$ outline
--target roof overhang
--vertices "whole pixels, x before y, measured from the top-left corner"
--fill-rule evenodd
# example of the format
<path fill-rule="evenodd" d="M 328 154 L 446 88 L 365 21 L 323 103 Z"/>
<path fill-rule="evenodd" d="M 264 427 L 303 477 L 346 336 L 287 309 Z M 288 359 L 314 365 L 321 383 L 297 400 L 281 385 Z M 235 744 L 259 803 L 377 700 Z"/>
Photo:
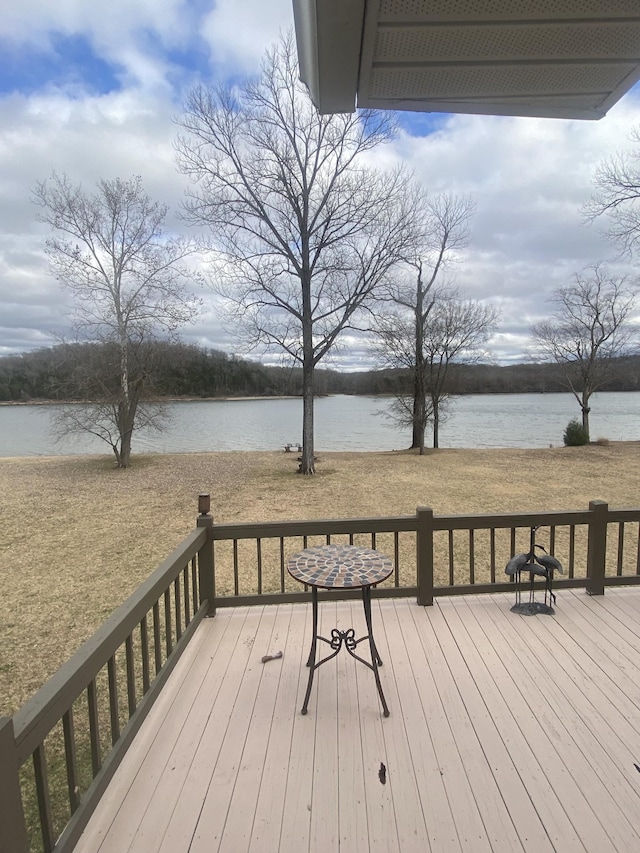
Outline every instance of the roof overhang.
<path fill-rule="evenodd" d="M 353 112 L 356 107 L 427 112 L 468 113 L 587 119 L 600 119 L 640 78 L 640 0 L 384 0 L 293 0 L 295 26 L 301 77 L 320 113 Z"/>

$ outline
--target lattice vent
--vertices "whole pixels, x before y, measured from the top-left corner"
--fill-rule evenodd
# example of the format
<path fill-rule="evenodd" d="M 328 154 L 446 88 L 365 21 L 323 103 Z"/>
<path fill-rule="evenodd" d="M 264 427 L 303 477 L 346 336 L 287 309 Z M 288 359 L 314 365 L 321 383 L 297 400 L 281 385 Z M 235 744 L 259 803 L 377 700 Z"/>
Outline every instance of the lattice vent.
<path fill-rule="evenodd" d="M 498 27 L 440 28 L 418 27 L 382 28 L 378 30 L 373 62 L 450 61 L 465 61 L 484 60 L 488 53 L 492 60 L 503 61 L 516 57 L 521 60 L 535 59 L 609 59 L 619 57 L 626 59 L 640 56 L 640 24 L 624 23 L 603 27 L 595 25 L 520 26 Z"/>
<path fill-rule="evenodd" d="M 419 21 L 441 21 L 472 20 L 481 21 L 493 19 L 520 20 L 601 18 L 603 14 L 603 0 L 381 0 L 378 18 L 379 22 L 408 20 Z M 634 17 L 638 15 L 638 0 L 608 0 L 606 7 L 606 18 Z"/>
<path fill-rule="evenodd" d="M 537 66 L 533 68 L 526 66 L 469 68 L 452 68 L 373 69 L 369 94 L 369 98 L 434 99 L 456 98 L 465 99 L 476 97 L 489 98 L 494 96 L 513 97 L 520 95 L 546 95 L 580 93 L 606 94 L 617 85 L 624 73 L 631 74 L 635 69 L 635 65 L 603 64 L 598 66 L 584 65 L 572 65 L 561 68 L 554 66 Z"/>

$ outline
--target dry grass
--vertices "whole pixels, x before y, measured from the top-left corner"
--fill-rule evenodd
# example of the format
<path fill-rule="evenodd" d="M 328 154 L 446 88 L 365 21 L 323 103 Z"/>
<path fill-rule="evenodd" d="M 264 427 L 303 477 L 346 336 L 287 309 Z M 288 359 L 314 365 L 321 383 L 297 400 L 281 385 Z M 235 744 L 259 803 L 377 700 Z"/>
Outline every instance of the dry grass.
<path fill-rule="evenodd" d="M 0 551 L 2 650 L 0 658 L 0 713 L 13 713 L 103 621 L 121 603 L 194 526 L 199 492 L 211 492 L 214 518 L 229 521 L 412 514 L 418 505 L 431 505 L 437 513 L 585 509 L 590 499 L 601 498 L 618 507 L 639 505 L 640 456 L 637 445 L 624 443 L 603 446 L 533 450 L 445 450 L 419 457 L 410 453 L 323 454 L 315 478 L 295 476 L 296 455 L 252 452 L 138 456 L 128 471 L 116 471 L 108 457 L 0 458 L 0 515 L 3 524 Z"/>

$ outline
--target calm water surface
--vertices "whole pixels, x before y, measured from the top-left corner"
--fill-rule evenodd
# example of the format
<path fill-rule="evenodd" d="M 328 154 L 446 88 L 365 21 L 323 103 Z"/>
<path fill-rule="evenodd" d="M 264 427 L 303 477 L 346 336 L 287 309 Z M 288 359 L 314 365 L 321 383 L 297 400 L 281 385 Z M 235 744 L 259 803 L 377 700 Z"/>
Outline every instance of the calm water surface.
<path fill-rule="evenodd" d="M 302 404 L 299 399 L 261 399 L 255 400 L 179 402 L 169 404 L 172 419 L 163 433 L 136 433 L 133 452 L 180 452 L 281 449 L 286 442 L 298 442 L 301 436 Z M 561 444 L 565 426 L 570 419 L 580 414 L 573 396 L 566 394 L 530 395 L 472 395 L 456 399 L 441 429 L 440 447 L 542 447 Z M 409 432 L 394 429 L 383 415 L 390 402 L 384 398 L 344 396 L 339 395 L 316 400 L 316 448 L 320 451 L 367 451 L 401 449 L 409 444 Z M 51 418 L 56 406 L 0 406 L 0 456 L 51 455 L 74 455 L 112 452 L 103 442 L 88 436 L 68 438 L 56 443 L 51 430 Z M 640 439 L 640 392 L 595 394 L 592 399 L 591 424 L 592 438 L 605 437 L 613 441 Z"/>

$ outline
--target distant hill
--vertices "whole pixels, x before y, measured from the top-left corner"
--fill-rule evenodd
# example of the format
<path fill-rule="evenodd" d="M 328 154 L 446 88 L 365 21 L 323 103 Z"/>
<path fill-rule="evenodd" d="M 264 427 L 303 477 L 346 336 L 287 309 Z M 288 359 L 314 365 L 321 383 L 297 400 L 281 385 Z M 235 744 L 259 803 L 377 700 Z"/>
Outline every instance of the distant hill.
<path fill-rule="evenodd" d="M 154 359 L 156 371 L 154 394 L 160 398 L 188 397 L 193 398 L 255 396 L 299 396 L 302 391 L 302 373 L 300 368 L 268 366 L 195 345 L 162 343 L 155 345 Z M 72 369 L 66 344 L 14 356 L 0 357 L 0 402 L 82 399 L 80 388 L 74 391 Z M 527 363 L 502 366 L 493 364 L 451 365 L 449 389 L 451 394 L 522 393 L 546 393 L 562 391 L 561 375 L 556 365 Z M 385 369 L 351 373 L 318 368 L 316 372 L 316 391 L 319 395 L 330 394 L 380 395 L 396 393 L 400 389 L 410 387 L 407 372 Z M 610 379 L 601 390 L 614 391 L 640 391 L 640 355 L 618 359 L 613 366 Z M 99 344 L 82 344 L 93 357 L 99 354 Z"/>

